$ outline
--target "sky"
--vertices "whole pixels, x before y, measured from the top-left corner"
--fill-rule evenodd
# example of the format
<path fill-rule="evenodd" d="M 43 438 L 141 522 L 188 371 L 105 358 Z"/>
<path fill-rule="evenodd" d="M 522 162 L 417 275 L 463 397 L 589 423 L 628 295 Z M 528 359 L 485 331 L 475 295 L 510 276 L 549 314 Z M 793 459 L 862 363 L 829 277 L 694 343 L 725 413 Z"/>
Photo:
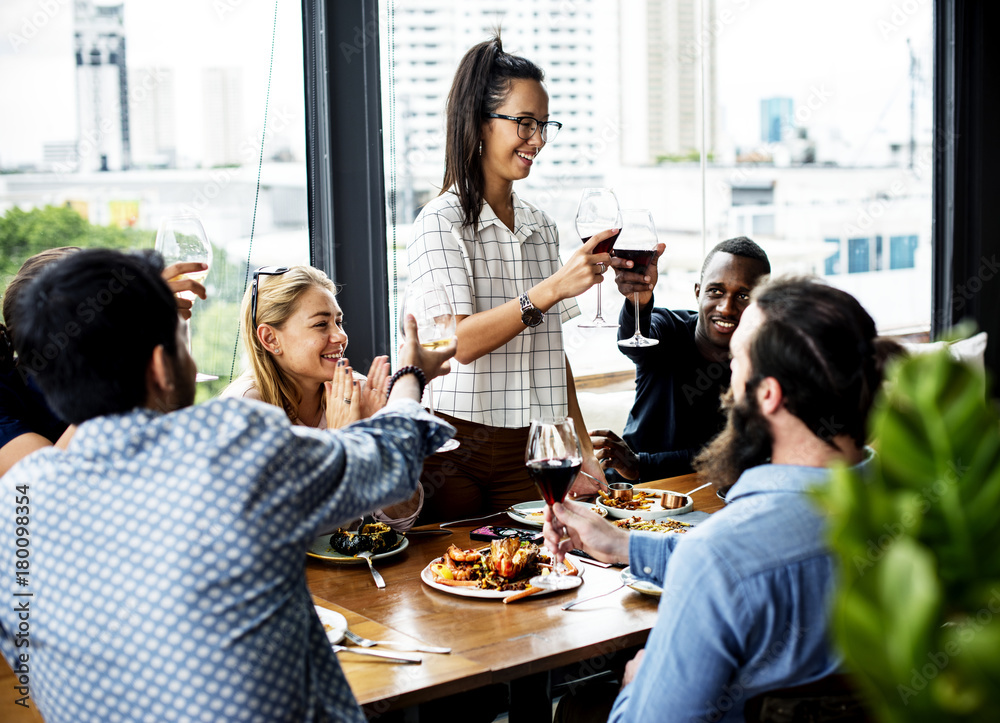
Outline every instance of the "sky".
<path fill-rule="evenodd" d="M 908 36 L 922 62 L 921 107 L 928 110 L 931 85 L 931 0 L 717 0 L 717 23 L 709 30 L 717 40 L 718 96 L 722 142 L 745 149 L 759 146 L 759 102 L 763 97 L 793 97 L 801 125 L 828 148 L 843 140 L 858 163 L 889 142 L 907 142 L 909 127 Z M 243 70 L 242 131 L 250 141 L 259 133 L 264 107 L 275 5 L 269 0 L 173 0 L 169 3 L 125 0 L 128 64 L 134 67 L 173 67 L 175 76 L 179 157 L 196 160 L 203 152 L 206 117 L 201 94 L 202 67 L 235 67 Z M 44 141 L 72 140 L 75 136 L 75 101 L 72 0 L 3 0 L 0 4 L 0 93 L 6 100 L 4 113 L 0 113 L 0 165 L 38 161 Z M 280 0 L 270 104 L 272 126 L 280 118 L 286 130 L 267 141 L 269 149 L 287 145 L 300 158 L 304 152 L 302 116 L 302 50 L 300 1 Z M 930 117 L 923 109 L 917 123 L 923 137 L 929 137 Z"/>

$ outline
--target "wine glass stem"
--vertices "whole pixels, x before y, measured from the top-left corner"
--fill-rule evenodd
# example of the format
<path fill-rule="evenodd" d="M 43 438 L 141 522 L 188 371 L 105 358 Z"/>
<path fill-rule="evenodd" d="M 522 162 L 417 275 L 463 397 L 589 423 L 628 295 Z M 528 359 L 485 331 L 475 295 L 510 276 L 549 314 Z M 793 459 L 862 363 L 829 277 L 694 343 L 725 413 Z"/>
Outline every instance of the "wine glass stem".
<path fill-rule="evenodd" d="M 597 293 L 597 307 L 595 319 L 596 320 L 598 319 L 603 320 L 602 307 L 601 282 L 599 282 L 596 287 Z"/>
<path fill-rule="evenodd" d="M 427 396 L 428 402 L 428 410 L 433 416 L 434 412 L 433 399 L 433 394 L 432 390 L 431 381 L 428 381 L 425 388 L 425 392 Z"/>
<path fill-rule="evenodd" d="M 638 292 L 634 292 L 633 297 L 635 309 L 636 326 L 635 329 L 634 338 L 638 338 L 641 336 L 640 329 L 640 314 L 638 296 Z"/>

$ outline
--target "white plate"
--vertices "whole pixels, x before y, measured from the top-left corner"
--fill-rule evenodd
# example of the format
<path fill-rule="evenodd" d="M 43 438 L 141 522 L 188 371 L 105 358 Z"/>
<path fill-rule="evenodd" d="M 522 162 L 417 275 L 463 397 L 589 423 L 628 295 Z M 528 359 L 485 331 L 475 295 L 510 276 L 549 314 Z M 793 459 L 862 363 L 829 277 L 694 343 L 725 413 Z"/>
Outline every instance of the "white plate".
<path fill-rule="evenodd" d="M 343 615 L 334 611 L 318 606 L 314 606 L 318 616 L 325 629 L 327 637 L 332 644 L 339 644 L 343 639 L 348 626 L 346 619 Z"/>
<path fill-rule="evenodd" d="M 685 514 L 693 510 L 693 499 L 687 495 L 689 502 L 682 507 L 674 509 L 665 509 L 660 506 L 660 499 L 650 499 L 650 510 L 631 510 L 614 508 L 606 505 L 600 497 L 596 502 L 601 508 L 605 509 L 611 518 L 620 519 L 636 516 L 648 520 Z M 645 491 L 661 494 L 672 494 L 683 495 L 679 493 L 668 490 L 650 489 L 641 489 Z"/>
<path fill-rule="evenodd" d="M 662 593 L 662 588 L 650 582 L 638 579 L 630 572 L 630 568 L 626 567 L 620 571 L 620 580 L 627 586 L 640 593 L 656 597 L 660 597 Z"/>
<path fill-rule="evenodd" d="M 306 553 L 308 556 L 337 564 L 366 564 L 365 559 L 339 553 L 331 548 L 329 542 L 330 535 L 323 535 L 313 541 Z M 404 535 L 396 547 L 386 552 L 373 555 L 372 560 L 375 561 L 399 554 L 408 547 L 409 541 Z"/>
<path fill-rule="evenodd" d="M 508 591 L 488 590 L 472 587 L 453 587 L 435 582 L 430 569 L 431 565 L 443 562 L 442 556 L 431 561 L 421 572 L 421 580 L 428 586 L 440 591 L 457 596 L 491 600 L 501 600 L 520 591 Z M 582 564 L 575 557 L 571 562 L 578 571 L 577 575 L 582 578 L 583 574 Z M 530 597 L 545 595 L 555 592 L 566 592 L 563 590 L 541 590 Z"/>
<path fill-rule="evenodd" d="M 520 503 L 512 506 L 507 512 L 508 516 L 517 522 L 530 526 L 542 528 L 544 523 L 543 512 L 545 505 L 543 500 Z M 603 506 L 599 506 L 595 504 L 590 506 L 593 511 L 603 517 L 607 516 L 608 512 Z"/>

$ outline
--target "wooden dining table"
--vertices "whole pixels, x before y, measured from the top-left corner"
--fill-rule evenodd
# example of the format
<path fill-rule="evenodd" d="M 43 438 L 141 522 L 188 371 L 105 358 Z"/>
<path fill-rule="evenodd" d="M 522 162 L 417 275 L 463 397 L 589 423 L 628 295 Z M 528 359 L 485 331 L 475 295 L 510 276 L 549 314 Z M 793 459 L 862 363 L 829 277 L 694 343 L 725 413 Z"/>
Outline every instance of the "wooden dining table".
<path fill-rule="evenodd" d="M 505 515 L 448 527 L 449 534 L 436 525 L 421 526 L 407 534 L 408 546 L 402 553 L 375 562 L 387 586 L 378 590 L 366 565 L 336 563 L 310 558 L 307 564 L 307 582 L 317 604 L 344 614 L 352 631 L 367 638 L 450 647 L 451 654 L 422 653 L 420 665 L 403 665 L 341 652 L 337 655 L 355 696 L 369 717 L 497 683 L 511 684 L 510 721 L 551 720 L 551 708 L 541 709 L 549 671 L 560 668 L 570 677 L 585 677 L 606 670 L 617 652 L 642 646 L 656 620 L 659 599 L 622 586 L 620 568 L 602 567 L 574 559 L 585 582 L 574 590 L 530 596 L 509 604 L 454 595 L 432 588 L 421 581 L 420 572 L 451 545 L 476 549 L 485 543 L 470 539 L 471 530 L 487 524 L 526 528 Z M 694 474 L 636 485 L 685 493 L 700 484 Z M 693 494 L 694 509 L 713 513 L 725 504 L 710 487 Z M 611 593 L 563 612 L 561 606 L 575 599 L 591 598 L 602 593 Z"/>

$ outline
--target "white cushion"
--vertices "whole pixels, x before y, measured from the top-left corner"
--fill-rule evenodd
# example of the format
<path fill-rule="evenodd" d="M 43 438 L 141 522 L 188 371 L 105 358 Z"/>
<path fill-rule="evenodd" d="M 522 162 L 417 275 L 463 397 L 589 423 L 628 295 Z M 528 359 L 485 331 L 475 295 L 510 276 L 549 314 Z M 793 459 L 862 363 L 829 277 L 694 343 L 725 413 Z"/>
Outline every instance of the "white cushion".
<path fill-rule="evenodd" d="M 967 363 L 981 371 L 985 370 L 985 363 L 984 359 L 988 338 L 987 332 L 982 331 L 966 339 L 958 340 L 950 343 L 942 341 L 927 343 L 903 343 L 902 346 L 911 354 L 929 353 L 942 348 L 947 347 L 954 358 Z"/>

